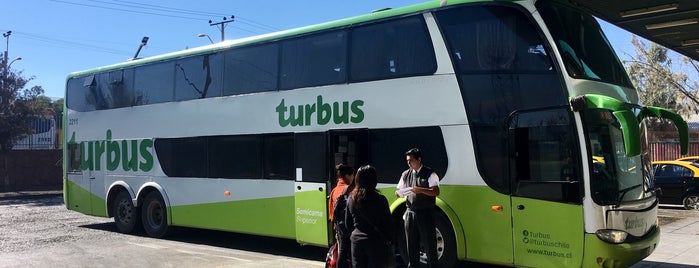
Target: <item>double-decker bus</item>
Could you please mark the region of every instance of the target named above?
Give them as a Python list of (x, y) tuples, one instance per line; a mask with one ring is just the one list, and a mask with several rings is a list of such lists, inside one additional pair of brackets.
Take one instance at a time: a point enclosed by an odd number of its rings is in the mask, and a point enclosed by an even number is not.
[[(66, 80), (64, 197), (67, 208), (90, 215), (113, 217), (118, 230), (127, 234), (142, 228), (148, 236), (162, 237), (175, 225), (293, 239), (302, 244), (328, 246), (333, 236), (327, 216), (327, 195), (335, 180), (332, 167), (338, 162), (356, 166), (371, 164), (378, 169), (380, 191), (388, 197), (397, 228), (401, 228), (405, 201), (394, 196), (399, 174), (406, 169), (404, 152), (413, 147), (422, 148), (426, 164), (438, 171), (441, 192), (436, 204), (439, 265), (450, 268), (459, 260), (526, 267), (625, 267), (646, 257), (657, 247), (660, 233), (656, 218), (658, 203), (652, 187), (644, 117), (670, 118), (678, 126), (684, 152), (687, 146), (687, 127), (682, 118), (669, 110), (643, 105), (595, 18), (564, 1), (447, 1), (429, 2), (301, 28), (225, 42), (73, 73)], [(399, 248), (404, 248), (404, 237), (398, 236)]]

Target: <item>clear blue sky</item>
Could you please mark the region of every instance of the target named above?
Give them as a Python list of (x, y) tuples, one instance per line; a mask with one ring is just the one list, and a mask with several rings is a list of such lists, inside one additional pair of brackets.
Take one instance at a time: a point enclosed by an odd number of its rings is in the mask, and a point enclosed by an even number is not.
[[(201, 33), (207, 34), (216, 42), (220, 40), (220, 29), (209, 25), (208, 20), (218, 21), (235, 14), (235, 21), (226, 25), (226, 39), (233, 39), (309, 25), (368, 13), (379, 8), (404, 6), (427, 1), (423, 0), (392, 0), (319, 1), (299, 0), (290, 1), (268, 0), (242, 1), (199, 0), (195, 1), (171, 0), (152, 0), (146, 1), (128, 0), (5, 0), (0, 11), (0, 32), (12, 30), (9, 40), (9, 59), (22, 58), (11, 65), (12, 71), (22, 71), (25, 77), (34, 77), (28, 86), (41, 85), (48, 97), (63, 98), (65, 79), (69, 73), (121, 62), (133, 57), (142, 37), (150, 36), (149, 44), (143, 48), (139, 57), (146, 57), (210, 44), (208, 39), (196, 36)], [(620, 57), (633, 53), (629, 33), (606, 25), (604, 29)], [(6, 50), (6, 39), (1, 38), (0, 51)]]

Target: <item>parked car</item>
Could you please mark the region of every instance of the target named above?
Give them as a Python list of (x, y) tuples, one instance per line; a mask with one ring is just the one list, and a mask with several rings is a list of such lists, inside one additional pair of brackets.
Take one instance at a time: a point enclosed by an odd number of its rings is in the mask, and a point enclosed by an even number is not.
[(699, 156), (687, 156), (689, 157), (684, 157), (676, 159), (678, 161), (684, 161), (691, 162), (697, 164), (699, 164)]
[(657, 161), (653, 162), (654, 178), (654, 184), (657, 191), (658, 197), (661, 204), (668, 204), (683, 205), (685, 209), (690, 209), (699, 210), (699, 165), (691, 162), (673, 160), (675, 161)]

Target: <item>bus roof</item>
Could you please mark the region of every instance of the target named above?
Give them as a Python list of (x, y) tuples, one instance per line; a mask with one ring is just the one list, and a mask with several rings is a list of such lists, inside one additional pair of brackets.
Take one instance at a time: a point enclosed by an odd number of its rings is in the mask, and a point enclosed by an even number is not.
[[(163, 54), (145, 58), (133, 60), (106, 66), (70, 73), (67, 78), (70, 78), (100, 72), (125, 68), (144, 64), (194, 55), (210, 53), (230, 48), (265, 42), (329, 29), (340, 28), (360, 23), (366, 22), (410, 14), (441, 7), (475, 2), (496, 2), (499, 0), (433, 0), (428, 2), (413, 5), (404, 7), (378, 10), (368, 14), (307, 26), (260, 35), (225, 41), (209, 45), (178, 51)], [(505, 2), (512, 2), (517, 0), (505, 0)]]

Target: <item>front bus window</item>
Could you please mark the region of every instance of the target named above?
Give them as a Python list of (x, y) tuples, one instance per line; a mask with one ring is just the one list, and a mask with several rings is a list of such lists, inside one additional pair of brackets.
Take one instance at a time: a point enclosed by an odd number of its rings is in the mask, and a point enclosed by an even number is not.
[(631, 88), (633, 87), (623, 66), (620, 62), (596, 19), (588, 14), (554, 1), (540, 0), (536, 5), (550, 32), (554, 39), (563, 60), (564, 66), (569, 76), (579, 79), (595, 80)]
[(591, 156), (590, 163), (591, 184), (592, 198), (599, 205), (619, 205), (625, 202), (639, 200), (654, 196), (650, 186), (650, 165), (647, 145), (645, 124), (641, 124), (641, 154), (636, 156), (626, 156), (621, 125), (611, 111), (603, 109), (590, 109), (582, 111), (582, 115), (586, 130), (588, 142), (588, 149)]

